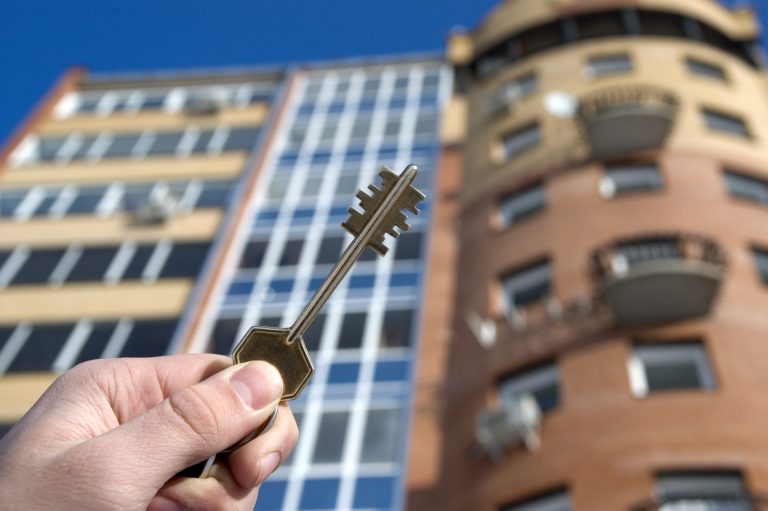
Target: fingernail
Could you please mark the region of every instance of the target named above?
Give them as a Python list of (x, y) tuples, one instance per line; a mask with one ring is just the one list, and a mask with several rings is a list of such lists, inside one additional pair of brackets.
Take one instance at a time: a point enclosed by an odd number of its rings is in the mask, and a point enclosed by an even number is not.
[(258, 484), (260, 484), (270, 475), (276, 470), (280, 462), (280, 457), (279, 453), (275, 452), (271, 452), (261, 458), (260, 462), (259, 475), (259, 480)]
[(280, 374), (272, 365), (262, 361), (245, 363), (231, 378), (230, 385), (246, 404), (253, 409), (260, 409), (276, 401), (281, 397), (283, 385)]

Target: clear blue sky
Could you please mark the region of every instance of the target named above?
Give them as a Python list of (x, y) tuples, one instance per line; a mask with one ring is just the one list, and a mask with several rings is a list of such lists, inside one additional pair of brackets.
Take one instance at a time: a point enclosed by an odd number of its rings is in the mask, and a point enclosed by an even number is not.
[[(450, 28), (457, 25), (473, 27), (499, 0), (119, 0), (0, 0), (0, 141), (4, 141), (64, 70), (75, 65), (83, 65), (95, 72), (130, 71), (267, 64), (413, 52), (441, 52)], [(760, 10), (765, 25), (767, 5)]]

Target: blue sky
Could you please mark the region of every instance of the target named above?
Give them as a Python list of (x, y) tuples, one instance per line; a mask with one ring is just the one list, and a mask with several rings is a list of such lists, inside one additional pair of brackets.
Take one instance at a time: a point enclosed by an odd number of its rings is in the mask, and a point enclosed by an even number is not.
[[(456, 25), (473, 26), (500, 0), (270, 0), (0, 0), (0, 67), (4, 79), (0, 79), (0, 140), (4, 141), (66, 68), (82, 64), (94, 72), (131, 71), (268, 64), (411, 52), (442, 52), (447, 33)], [(765, 26), (767, 8), (763, 7), (761, 17)]]

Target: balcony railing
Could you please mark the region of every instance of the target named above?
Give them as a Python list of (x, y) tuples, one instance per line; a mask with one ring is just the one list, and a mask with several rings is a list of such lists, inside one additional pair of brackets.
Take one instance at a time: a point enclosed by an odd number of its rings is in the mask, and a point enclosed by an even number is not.
[(580, 99), (578, 115), (583, 130), (591, 148), (593, 156), (599, 158), (662, 147), (672, 129), (678, 109), (678, 99), (671, 93), (652, 86), (621, 86), (600, 90)]
[(592, 275), (607, 305), (612, 312), (617, 326), (630, 326), (667, 323), (702, 316), (709, 313), (719, 288), (726, 265), (725, 253), (716, 242), (704, 236), (678, 233), (664, 233), (616, 240), (594, 251), (591, 260)]

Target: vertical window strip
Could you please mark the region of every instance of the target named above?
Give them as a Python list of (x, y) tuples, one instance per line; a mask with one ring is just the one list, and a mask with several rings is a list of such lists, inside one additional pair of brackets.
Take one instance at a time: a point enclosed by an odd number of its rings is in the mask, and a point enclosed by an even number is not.
[(65, 281), (79, 259), (82, 255), (83, 251), (83, 247), (78, 243), (72, 243), (67, 249), (59, 262), (51, 274), (48, 280), (52, 285), (61, 285)]
[(122, 318), (118, 323), (112, 335), (106, 345), (100, 358), (114, 358), (119, 357), (130, 335), (134, 325), (133, 319)]
[(4, 374), (10, 366), (16, 356), (22, 348), (27, 339), (30, 335), (32, 331), (32, 327), (30, 324), (23, 322), (18, 325), (0, 351), (0, 375)]
[(146, 283), (152, 283), (157, 280), (173, 247), (173, 243), (167, 239), (163, 239), (158, 242), (144, 269), (142, 276), (142, 281)]
[(135, 241), (129, 240), (122, 243), (111, 263), (105, 272), (104, 279), (105, 283), (110, 284), (114, 284), (120, 281), (131, 260), (137, 249), (137, 245)]
[(93, 321), (86, 319), (80, 319), (77, 323), (52, 365), (52, 370), (58, 373), (62, 373), (71, 368), (85, 343), (93, 328)]
[(17, 246), (0, 269), (0, 290), (1, 290), (7, 287), (13, 279), (19, 270), (27, 260), (30, 254), (30, 249), (26, 246)]

